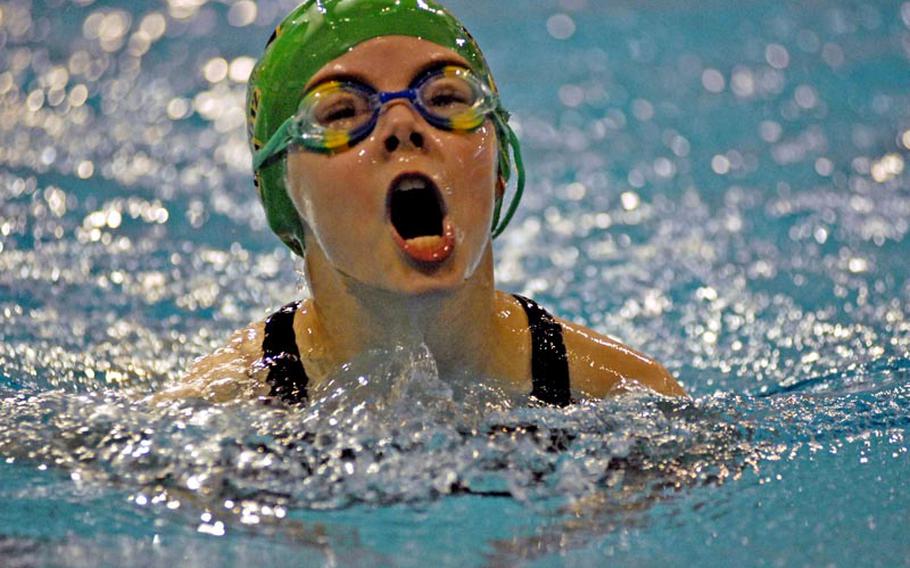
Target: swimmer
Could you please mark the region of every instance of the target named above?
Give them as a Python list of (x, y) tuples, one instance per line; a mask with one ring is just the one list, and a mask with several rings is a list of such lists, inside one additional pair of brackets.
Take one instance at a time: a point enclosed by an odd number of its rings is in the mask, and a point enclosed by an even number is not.
[[(456, 18), (433, 0), (307, 0), (284, 19), (272, 36), (249, 81), (247, 113), (255, 182), (271, 228), (303, 261), (312, 298), (288, 304), (267, 319), (235, 334), (227, 346), (198, 361), (184, 381), (155, 397), (168, 399), (198, 396), (215, 401), (266, 395), (290, 403), (306, 403), (312, 392), (360, 354), (400, 346), (426, 346), (442, 378), (486, 381), (508, 393), (530, 393), (540, 403), (563, 407), (579, 396), (602, 397), (637, 385), (671, 397), (686, 394), (662, 365), (613, 339), (553, 316), (530, 299), (494, 289), (492, 239), (501, 233), (515, 212), (525, 182), (520, 150), (485, 59), (473, 38)], [(517, 177), (514, 191), (507, 191), (514, 166)]]

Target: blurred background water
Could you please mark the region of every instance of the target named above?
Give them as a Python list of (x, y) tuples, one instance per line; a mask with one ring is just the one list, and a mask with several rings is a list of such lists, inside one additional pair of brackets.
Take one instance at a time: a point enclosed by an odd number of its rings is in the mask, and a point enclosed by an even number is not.
[[(154, 411), (134, 399), (179, 376), (193, 358), (213, 351), (233, 331), (305, 292), (291, 256), (268, 231), (252, 187), (244, 127), (245, 80), (273, 27), (295, 2), (176, 0), (137, 3), (83, 0), (6, 0), (0, 4), (0, 550), (5, 565), (241, 564), (546, 565), (572, 564), (910, 565), (907, 540), (910, 407), (910, 186), (910, 1), (706, 2), (564, 0), (448, 3), (483, 45), (524, 146), (529, 176), (527, 196), (511, 227), (496, 243), (498, 284), (504, 289), (531, 295), (555, 312), (631, 343), (665, 363), (696, 399), (689, 405), (642, 397), (580, 404), (565, 411), (523, 408), (479, 387), (460, 390), (440, 382), (424, 353), (394, 353), (339, 389), (340, 395), (306, 409), (279, 409), (253, 403), (215, 407), (198, 401)], [(360, 416), (350, 410), (365, 401), (370, 410)]]

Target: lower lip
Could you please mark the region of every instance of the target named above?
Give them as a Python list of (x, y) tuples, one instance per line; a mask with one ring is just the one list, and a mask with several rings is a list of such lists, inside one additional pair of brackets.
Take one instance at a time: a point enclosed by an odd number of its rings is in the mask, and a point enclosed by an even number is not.
[(455, 244), (454, 228), (447, 220), (444, 224), (443, 235), (418, 237), (406, 240), (402, 238), (393, 227), (392, 231), (394, 240), (401, 250), (413, 261), (424, 264), (441, 264), (454, 252)]

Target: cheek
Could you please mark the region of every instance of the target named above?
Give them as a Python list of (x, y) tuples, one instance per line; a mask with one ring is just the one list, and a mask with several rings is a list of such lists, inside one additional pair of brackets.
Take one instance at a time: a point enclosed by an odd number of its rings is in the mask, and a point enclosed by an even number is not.
[(326, 255), (338, 262), (349, 262), (371, 230), (375, 230), (376, 205), (368, 194), (370, 184), (369, 169), (360, 164), (358, 155), (354, 153), (332, 156), (301, 153), (288, 160), (287, 175), (287, 186), (292, 200), (313, 238)]
[(468, 163), (470, 167), (474, 168), (475, 175), (483, 175), (496, 168), (497, 148), (497, 139), (495, 134), (495, 130), (491, 125), (487, 124), (474, 131), (465, 141), (466, 148), (461, 154), (462, 160)]
[(348, 209), (349, 200), (353, 198), (352, 189), (359, 186), (357, 177), (361, 169), (344, 163), (336, 157), (332, 159), (324, 155), (300, 153), (289, 157), (287, 168), (287, 185), (291, 198), (304, 221), (313, 228), (326, 218), (336, 218), (339, 211)]
[(479, 147), (475, 157), (475, 161), (480, 169), (479, 176), (482, 176), (485, 181), (490, 183), (493, 188), (498, 177), (498, 169), (499, 147), (497, 138), (494, 127), (488, 125), (483, 128), (483, 145)]
[(466, 140), (462, 151), (458, 152), (458, 158), (454, 163), (453, 175), (460, 180), (460, 186), (472, 196), (470, 203), (476, 208), (492, 207), (495, 199), (495, 187), (497, 178), (498, 148), (493, 128), (488, 125), (472, 133), (471, 140)]
[(288, 190), (289, 195), (299, 214), (307, 224), (311, 224), (311, 220), (313, 212), (312, 194), (311, 189), (318, 180), (314, 180), (312, 173), (318, 171), (314, 164), (307, 164), (308, 159), (291, 153), (287, 159), (285, 185)]

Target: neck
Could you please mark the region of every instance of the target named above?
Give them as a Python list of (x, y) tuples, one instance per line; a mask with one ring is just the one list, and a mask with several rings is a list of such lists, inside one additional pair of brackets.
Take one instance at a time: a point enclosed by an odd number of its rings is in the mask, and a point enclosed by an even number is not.
[(414, 347), (422, 344), (429, 348), (442, 378), (467, 374), (475, 376), (487, 374), (492, 363), (490, 348), (494, 327), (494, 306), (495, 296), (492, 253), (490, 245), (473, 275), (454, 289), (420, 294), (406, 294), (369, 287), (353, 280), (331, 268), (321, 251), (311, 250), (307, 256), (307, 274), (313, 297), (313, 305), (319, 328), (319, 341), (332, 365), (336, 368), (368, 350), (399, 346)]

